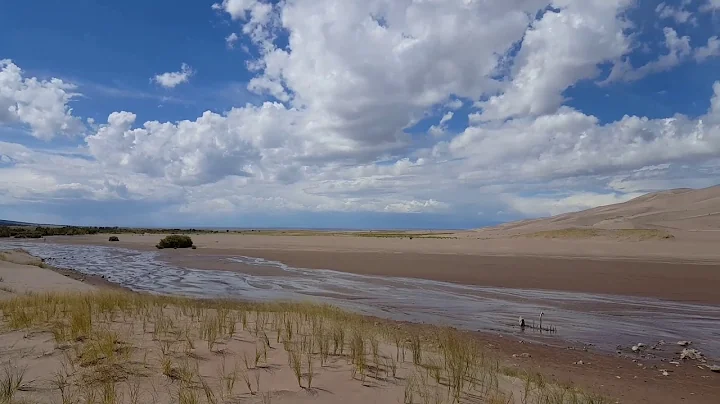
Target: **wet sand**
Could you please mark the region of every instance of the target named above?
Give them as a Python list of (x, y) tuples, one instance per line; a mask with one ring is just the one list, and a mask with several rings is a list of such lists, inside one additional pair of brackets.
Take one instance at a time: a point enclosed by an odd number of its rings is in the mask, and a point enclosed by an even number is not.
[[(279, 261), (295, 267), (329, 269), (357, 274), (396, 277), (407, 277), (482, 286), (527, 289), (537, 289), (650, 297), (678, 301), (713, 304), (720, 304), (720, 265), (642, 262), (617, 260), (609, 261), (588, 259), (486, 256), (451, 254), (394, 253), (380, 252), (352, 252), (263, 250), (238, 248), (233, 254), (264, 258), (268, 260)], [(203, 249), (195, 252), (171, 252), (164, 254), (170, 262), (179, 265), (198, 261), (196, 257), (204, 255)]]
[[(366, 275), (416, 278), (483, 286), (627, 295), (706, 304), (720, 304), (720, 251), (714, 234), (703, 240), (692, 234), (681, 237), (679, 241), (622, 242), (618, 241), (434, 239), (391, 239), (345, 236), (276, 236), (224, 234), (192, 235), (198, 250), (161, 250), (164, 259), (176, 265), (205, 269), (221, 269), (229, 264), (206, 258), (243, 255), (279, 261), (294, 267), (326, 269)], [(155, 251), (154, 244), (162, 237), (158, 235), (120, 235), (121, 242), (107, 242), (107, 235), (49, 238), (53, 242), (115, 246), (146, 251)]]

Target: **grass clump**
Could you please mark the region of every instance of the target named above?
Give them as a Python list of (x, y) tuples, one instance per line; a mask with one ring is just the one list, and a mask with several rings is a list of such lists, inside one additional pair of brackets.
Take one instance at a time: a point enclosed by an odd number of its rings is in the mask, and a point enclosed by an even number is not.
[(25, 374), (25, 368), (20, 368), (9, 362), (4, 365), (3, 373), (0, 377), (0, 403), (10, 403), (17, 392), (23, 386)]
[(171, 235), (162, 239), (156, 246), (158, 249), (171, 248), (189, 248), (193, 247), (193, 242), (190, 236), (183, 235)]
[(109, 239), (110, 242), (117, 242), (119, 241), (119, 237), (115, 236), (110, 236)]

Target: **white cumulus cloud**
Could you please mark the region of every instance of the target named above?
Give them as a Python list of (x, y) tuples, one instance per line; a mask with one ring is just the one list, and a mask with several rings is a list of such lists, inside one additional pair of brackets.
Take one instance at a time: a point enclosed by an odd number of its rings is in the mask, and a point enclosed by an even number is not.
[(151, 80), (164, 87), (170, 89), (184, 83), (187, 83), (192, 75), (195, 73), (191, 67), (185, 63), (182, 63), (180, 71), (174, 72), (167, 72), (160, 74), (155, 75)]
[(80, 119), (72, 115), (72, 109), (68, 106), (72, 99), (80, 94), (74, 93), (76, 86), (59, 79), (41, 80), (35, 77), (25, 77), (24, 72), (10, 60), (0, 60), (0, 125), (7, 124), (20, 124), (29, 126), (31, 136), (48, 141), (57, 135), (68, 135), (72, 136), (82, 134), (84, 127)]
[(564, 101), (562, 91), (580, 80), (594, 78), (599, 74), (598, 64), (620, 58), (630, 50), (630, 42), (623, 30), (629, 26), (621, 14), (634, 2), (628, 0), (601, 0), (573, 1), (565, 0), (553, 2), (558, 11), (547, 10), (541, 19), (534, 22), (526, 32), (512, 66), (511, 79), (498, 95), (478, 104), (482, 111), (475, 119), (489, 120), (528, 115), (540, 115), (554, 112)]

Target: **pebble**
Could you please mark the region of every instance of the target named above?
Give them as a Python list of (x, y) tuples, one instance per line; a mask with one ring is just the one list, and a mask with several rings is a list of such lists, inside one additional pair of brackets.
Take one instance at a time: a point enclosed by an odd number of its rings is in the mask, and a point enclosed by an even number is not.
[(713, 372), (720, 373), (720, 366), (716, 365), (711, 365), (713, 366), (709, 366), (709, 369)]
[(531, 354), (527, 353), (523, 353), (521, 354), (513, 354), (512, 357), (515, 358), (531, 358)]
[(685, 347), (691, 344), (693, 342), (689, 341), (683, 340), (677, 342), (677, 345)]
[(573, 363), (576, 365), (582, 365), (585, 363), (581, 360), (578, 361)]
[(663, 376), (668, 376), (669, 374), (666, 370), (662, 370), (661, 372)]

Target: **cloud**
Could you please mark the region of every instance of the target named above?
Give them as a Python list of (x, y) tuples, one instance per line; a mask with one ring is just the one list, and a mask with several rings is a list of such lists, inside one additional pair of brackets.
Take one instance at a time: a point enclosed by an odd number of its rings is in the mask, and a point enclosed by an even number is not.
[(525, 34), (512, 66), (511, 77), (499, 94), (477, 104), (483, 111), (474, 118), (482, 120), (495, 120), (518, 116), (547, 114), (553, 112), (564, 102), (563, 91), (580, 80), (594, 78), (599, 74), (598, 64), (619, 58), (630, 50), (630, 41), (623, 32), (628, 26), (621, 14), (634, 2), (627, 0), (589, 0), (580, 2), (562, 1), (555, 2), (558, 9), (546, 11), (542, 18), (533, 22)]
[(639, 169), (645, 166), (673, 162), (698, 162), (713, 158), (720, 153), (720, 81), (713, 86), (714, 95), (711, 100), (711, 106), (706, 114), (695, 120), (681, 114), (663, 119), (649, 119), (645, 117), (627, 116), (615, 122), (601, 124), (595, 116), (587, 115), (568, 107), (563, 107), (555, 114), (538, 117), (524, 117), (503, 122), (481, 123), (469, 127), (459, 136), (448, 143), (435, 146), (434, 154), (454, 159), (463, 158), (466, 162), (464, 177), (471, 179), (497, 180), (499, 176), (509, 176), (516, 180), (534, 180), (581, 176), (605, 175)]
[(195, 121), (183, 121), (175, 123), (146, 122), (142, 128), (132, 129), (137, 115), (127, 112), (113, 112), (108, 118), (108, 123), (86, 139), (91, 154), (105, 165), (111, 167), (123, 167), (137, 173), (168, 179), (175, 183), (190, 185), (216, 181), (228, 175), (249, 176), (253, 171), (253, 164), (260, 158), (258, 150), (248, 140), (241, 138), (242, 127), (230, 127), (227, 119), (217, 114), (207, 112)]
[[(163, 213), (201, 218), (213, 214), (228, 216), (238, 212), (343, 212), (424, 213), (478, 216), (477, 212), (508, 212), (506, 219), (575, 210), (623, 200), (637, 193), (692, 178), (715, 179), (720, 151), (720, 83), (714, 85), (709, 110), (701, 116), (674, 115), (659, 119), (628, 115), (610, 122), (566, 105), (563, 92), (579, 83), (598, 79), (604, 64), (617, 61), (612, 80), (629, 81), (670, 68), (691, 57), (703, 60), (715, 54), (717, 37), (693, 52), (688, 38), (667, 27), (664, 31), (667, 54), (635, 70), (628, 60), (639, 45), (627, 12), (636, 3), (631, 0), (554, 0), (522, 0), (503, 2), (381, 0), (344, 2), (341, 9), (332, 0), (272, 2), (226, 0), (212, 6), (219, 15), (240, 26), (225, 41), (249, 45), (253, 59), (246, 64), (252, 79), (238, 85), (259, 95), (251, 105), (228, 96), (235, 106), (222, 112), (208, 111), (173, 122), (139, 118), (142, 111), (117, 111), (93, 123), (78, 149), (64, 154), (0, 142), (0, 203), (39, 203), (43, 201), (162, 201)], [(193, 70), (184, 63), (180, 72), (160, 74), (172, 88), (188, 79), (176, 76)], [(417, 131), (433, 115), (435, 120), (426, 134)], [(468, 118), (469, 126), (455, 129)]]
[(195, 73), (191, 67), (185, 63), (182, 63), (180, 71), (176, 72), (168, 72), (160, 74), (154, 76), (151, 80), (164, 87), (169, 89), (174, 88), (179, 85), (188, 82), (191, 76)]
[(657, 60), (652, 61), (638, 68), (633, 68), (628, 59), (616, 62), (610, 74), (603, 84), (619, 81), (631, 82), (639, 80), (648, 75), (669, 70), (683, 62), (691, 53), (690, 36), (679, 37), (676, 31), (666, 26), (663, 31), (665, 38), (665, 43), (668, 53), (660, 56)]
[(233, 19), (246, 19), (246, 12), (250, 11), (260, 1), (254, 0), (223, 0), (223, 3), (216, 3), (211, 6), (215, 10), (221, 10), (230, 14)]
[(239, 36), (235, 33), (233, 32), (225, 38), (226, 43), (227, 47), (231, 49), (234, 48), (235, 44), (239, 39)]
[(642, 195), (642, 193), (603, 193), (582, 192), (568, 195), (566, 194), (558, 194), (547, 196), (525, 197), (510, 197), (506, 199), (509, 207), (525, 216), (533, 217), (544, 216), (552, 216), (564, 213), (573, 212), (589, 209), (597, 206), (621, 203)]
[[(524, 33), (533, 15), (545, 7), (547, 1), (523, 1), (490, 7), (479, 2), (404, 2), (389, 1), (371, 2), (359, 1), (347, 2), (341, 12), (331, 0), (286, 2), (281, 10), (273, 8), (278, 17), (268, 18), (267, 30), (274, 30), (272, 21), (281, 21), (282, 29), (287, 35), (288, 46), (264, 46), (260, 57), (253, 66), (259, 74), (248, 85), (252, 91), (268, 94), (301, 110), (323, 135), (368, 147), (373, 146), (378, 153), (391, 152), (407, 145), (410, 139), (403, 130), (421, 118), (428, 107), (451, 100), (451, 95), (475, 99), (499, 87), (499, 82), (493, 77), (503, 56)], [(248, 17), (225, 1), (221, 6), (234, 18)], [(242, 3), (246, 12), (251, 3)]]
[(705, 4), (702, 5), (699, 9), (700, 11), (705, 12), (714, 12), (718, 10), (720, 10), (720, 0), (705, 0)]
[(720, 40), (717, 36), (713, 36), (707, 39), (707, 45), (695, 49), (694, 54), (696, 61), (700, 63), (711, 57), (714, 57), (720, 55)]
[(49, 140), (58, 135), (64, 135), (73, 136), (82, 134), (84, 130), (81, 120), (72, 115), (72, 110), (68, 105), (72, 99), (78, 96), (74, 91), (76, 87), (59, 79), (41, 80), (35, 77), (24, 77), (24, 72), (10, 60), (0, 60), (0, 125), (20, 124), (29, 126), (31, 135), (42, 140)]
[(447, 122), (453, 118), (454, 114), (452, 111), (448, 111), (441, 119), (438, 125), (433, 125), (429, 128), (428, 132), (435, 137), (439, 137), (445, 135), (447, 131)]
[(685, 8), (690, 4), (692, 0), (683, 0), (679, 8), (668, 5), (664, 2), (660, 3), (656, 8), (655, 11), (661, 19), (672, 18), (677, 24), (691, 23), (694, 25), (696, 24), (696, 20), (692, 13)]
[(455, 100), (450, 101), (445, 104), (446, 107), (452, 110), (457, 110), (459, 109), (464, 105), (463, 101), (459, 99), (455, 99)]

